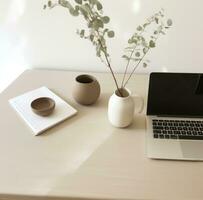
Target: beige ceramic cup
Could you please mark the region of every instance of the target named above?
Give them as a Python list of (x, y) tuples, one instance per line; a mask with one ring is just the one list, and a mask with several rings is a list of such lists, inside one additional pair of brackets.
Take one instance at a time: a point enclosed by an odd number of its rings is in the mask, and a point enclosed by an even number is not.
[(96, 79), (96, 78), (90, 75), (84, 74), (82, 75), (76, 76), (73, 91), (73, 96), (76, 101), (80, 104), (85, 105), (90, 105), (96, 102), (100, 95), (100, 87), (99, 83)]

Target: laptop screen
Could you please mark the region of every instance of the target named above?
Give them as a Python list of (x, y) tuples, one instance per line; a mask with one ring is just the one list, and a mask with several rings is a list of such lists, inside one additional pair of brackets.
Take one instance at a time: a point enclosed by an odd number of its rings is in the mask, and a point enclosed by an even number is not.
[(173, 116), (197, 117), (203, 117), (203, 74), (187, 73), (151, 73), (150, 77), (148, 95), (147, 111), (147, 115)]

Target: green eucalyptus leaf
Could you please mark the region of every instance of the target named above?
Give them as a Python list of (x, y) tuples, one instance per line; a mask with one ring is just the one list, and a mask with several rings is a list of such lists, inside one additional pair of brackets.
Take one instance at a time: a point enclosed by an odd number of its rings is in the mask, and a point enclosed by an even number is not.
[(45, 5), (44, 4), (43, 9), (46, 9), (47, 7), (47, 5)]
[(142, 26), (145, 28), (150, 24), (148, 23), (146, 23)]
[(173, 23), (171, 19), (168, 19), (167, 21), (167, 25), (170, 26), (172, 26)]
[(92, 13), (91, 9), (89, 5), (89, 4), (86, 3), (83, 7), (86, 11), (88, 13)]
[(149, 45), (150, 48), (154, 48), (155, 46), (155, 42), (152, 40), (150, 40)]
[(78, 16), (79, 14), (78, 10), (73, 9), (75, 8), (70, 8), (69, 11), (72, 16)]
[(75, 0), (76, 3), (81, 4), (82, 4), (82, 0)]
[(99, 2), (96, 3), (97, 9), (98, 10), (102, 10), (103, 7), (101, 3)]
[(80, 6), (76, 5), (75, 8), (76, 11), (79, 11)]
[(52, 1), (48, 1), (48, 7), (51, 7), (52, 5)]
[(88, 0), (90, 4), (95, 5), (96, 5), (97, 1), (98, 0)]
[(133, 46), (129, 46), (131, 47), (126, 47), (125, 50), (130, 51), (134, 50), (135, 47)]
[[(101, 35), (100, 40), (101, 42), (103, 47), (107, 46), (106, 45), (106, 41), (104, 37), (102, 36)], [(101, 48), (102, 48), (102, 47), (101, 46)]]
[(84, 28), (82, 31), (81, 29), (80, 36), (80, 37), (84, 37), (85, 32)]
[(143, 48), (143, 53), (146, 54), (148, 50), (147, 48)]
[(142, 31), (143, 30), (142, 26), (138, 26), (137, 29), (137, 31)]
[(129, 59), (135, 62), (142, 60), (139, 58), (134, 58), (132, 57)]
[(141, 56), (140, 52), (136, 52), (135, 55), (136, 57), (140, 57)]
[(144, 62), (143, 65), (144, 69), (145, 68), (149, 65), (148, 64)]
[(59, 3), (60, 5), (69, 9), (73, 9), (73, 7), (68, 1), (64, 0), (59, 0)]
[(159, 24), (159, 20), (156, 16), (155, 19), (156, 24)]
[(96, 30), (100, 29), (98, 28), (103, 28), (104, 26), (102, 21), (98, 19), (95, 19), (93, 22), (92, 27)]
[(88, 22), (88, 28), (93, 28), (93, 22), (91, 21), (92, 22)]
[(96, 47), (96, 53), (97, 57), (101, 57), (101, 45), (99, 43)]
[(108, 16), (105, 16), (101, 18), (104, 24), (105, 22), (105, 24), (109, 23), (110, 19)]
[(157, 35), (158, 33), (158, 31), (154, 31), (154, 35)]
[(127, 55), (123, 55), (122, 58), (126, 59), (128, 62), (130, 59)]
[(108, 31), (108, 36), (109, 38), (113, 38), (115, 35), (114, 31)]
[(103, 36), (107, 33), (109, 29), (107, 28), (105, 28), (103, 32)]
[(128, 41), (129, 44), (132, 44), (133, 43), (133, 39), (131, 37)]
[(84, 7), (80, 6), (79, 9), (82, 15), (86, 18), (88, 18), (88, 13), (85, 8), (84, 10)]
[(132, 42), (137, 45), (138, 44), (138, 40), (137, 39), (133, 39)]
[(90, 34), (92, 35), (89, 36), (91, 41), (95, 40), (94, 39), (94, 35)]

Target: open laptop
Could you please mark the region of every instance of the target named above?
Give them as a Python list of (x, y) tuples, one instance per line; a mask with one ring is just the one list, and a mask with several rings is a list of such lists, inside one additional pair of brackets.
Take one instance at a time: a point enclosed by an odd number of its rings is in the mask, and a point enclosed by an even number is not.
[(203, 74), (189, 73), (151, 73), (150, 75), (148, 95), (147, 110), (147, 153), (148, 157), (158, 159), (167, 159), (190, 160), (203, 160)]

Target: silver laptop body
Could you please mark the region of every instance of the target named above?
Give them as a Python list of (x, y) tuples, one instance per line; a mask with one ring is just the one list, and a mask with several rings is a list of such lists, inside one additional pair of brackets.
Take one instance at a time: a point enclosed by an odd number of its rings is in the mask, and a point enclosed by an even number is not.
[[(169, 139), (160, 139), (154, 138), (153, 132), (152, 121), (153, 119), (158, 120), (174, 120), (174, 118), (167, 118), (152, 116), (148, 116), (147, 119), (147, 131), (146, 135), (147, 145), (147, 155), (149, 158), (160, 159), (168, 159), (189, 160), (203, 160), (203, 140), (199, 140)], [(202, 122), (202, 119), (187, 118), (176, 118), (176, 120), (193, 120), (191, 121), (197, 120), (201, 120)]]
[[(199, 118), (190, 117), (164, 116), (150, 115), (147, 112), (147, 130), (146, 134), (147, 148), (147, 157), (155, 159), (163, 159), (184, 160), (188, 160), (199, 161), (203, 160), (203, 122), (203, 118), (197, 117)], [(175, 136), (171, 129), (176, 129), (177, 134)], [(172, 127), (167, 124), (174, 125), (175, 123), (178, 127)], [(187, 124), (192, 125), (191, 129)], [(158, 127), (157, 131), (158, 133), (154, 132)], [(199, 139), (194, 139), (196, 135), (197, 137)], [(157, 75), (162, 76), (162, 74), (160, 73)], [(150, 102), (148, 102), (148, 106), (150, 106)], [(164, 136), (163, 132), (167, 133)], [(167, 126), (163, 126), (164, 123)], [(170, 136), (169, 132), (172, 133)], [(189, 132), (189, 127), (191, 130)], [(148, 97), (148, 101), (150, 100)], [(162, 136), (162, 138), (158, 137)]]

